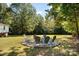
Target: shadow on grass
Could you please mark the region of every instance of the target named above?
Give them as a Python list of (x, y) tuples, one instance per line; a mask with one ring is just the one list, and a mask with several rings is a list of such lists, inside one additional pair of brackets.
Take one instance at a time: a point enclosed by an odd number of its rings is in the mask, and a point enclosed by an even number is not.
[(0, 56), (3, 56), (5, 54), (1, 52), (3, 52), (4, 51), (0, 50)]
[[(59, 46), (53, 47), (49, 47), (47, 48), (43, 47), (45, 48), (34, 47), (36, 48), (33, 47), (29, 48), (25, 47), (21, 50), (20, 51), (21, 47), (12, 47), (10, 48), (8, 54), (7, 52), (7, 56), (18, 56), (18, 54), (24, 55), (21, 53), (25, 53), (24, 56), (40, 56), (38, 55), (43, 56), (71, 56), (69, 55), (74, 56), (78, 55), (74, 53), (72, 53), (74, 52), (69, 50), (72, 49), (73, 50), (73, 48), (69, 48), (71, 46), (67, 46), (70, 44), (65, 44), (68, 42), (64, 41), (63, 43), (64, 44)], [(75, 50), (76, 48), (76, 52), (78, 52), (79, 54), (79, 43), (77, 43), (76, 46)], [(6, 55), (4, 54), (6, 53), (2, 53), (1, 55), (0, 53), (0, 56)], [(65, 47), (62, 47), (63, 46)]]
[(76, 52), (78, 52), (79, 54), (79, 43), (77, 43), (76, 46)]
[(11, 51), (13, 52), (8, 53), (8, 56), (17, 56), (17, 53), (15, 51)]
[(0, 53), (0, 56), (4, 56), (5, 54), (6, 53), (2, 53), (1, 55)]
[(12, 51), (8, 53), (8, 56), (17, 56), (18, 53), (15, 51), (19, 50), (15, 47), (11, 47), (10, 50)]
[(29, 49), (25, 48), (24, 51), (25, 51), (27, 56), (39, 56), (37, 55), (46, 56), (51, 56), (52, 54), (52, 50), (51, 49), (53, 48), (48, 49), (50, 48), (31, 48)]

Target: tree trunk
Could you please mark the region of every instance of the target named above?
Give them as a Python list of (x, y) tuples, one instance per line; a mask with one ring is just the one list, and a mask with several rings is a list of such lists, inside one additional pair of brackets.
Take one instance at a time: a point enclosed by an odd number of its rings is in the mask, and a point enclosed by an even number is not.
[(77, 38), (79, 36), (78, 27), (78, 21), (76, 15), (77, 17), (76, 10), (74, 8), (74, 17), (76, 26), (76, 30)]

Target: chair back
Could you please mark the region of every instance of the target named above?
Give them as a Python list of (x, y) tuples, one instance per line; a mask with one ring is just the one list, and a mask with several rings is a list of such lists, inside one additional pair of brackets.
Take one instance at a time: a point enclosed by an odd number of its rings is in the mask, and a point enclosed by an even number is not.
[(49, 42), (50, 38), (48, 35), (45, 39), (45, 43), (47, 44)]
[(52, 42), (54, 42), (56, 38), (56, 36), (54, 36), (52, 40)]
[(40, 37), (39, 37), (35, 35), (34, 34), (34, 39), (36, 43), (36, 44), (40, 43)]

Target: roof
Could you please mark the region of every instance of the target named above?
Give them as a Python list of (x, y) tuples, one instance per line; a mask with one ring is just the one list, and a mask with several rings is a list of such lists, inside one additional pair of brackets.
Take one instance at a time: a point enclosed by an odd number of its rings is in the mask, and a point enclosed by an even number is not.
[(10, 26), (8, 24), (0, 23), (0, 25), (5, 25)]

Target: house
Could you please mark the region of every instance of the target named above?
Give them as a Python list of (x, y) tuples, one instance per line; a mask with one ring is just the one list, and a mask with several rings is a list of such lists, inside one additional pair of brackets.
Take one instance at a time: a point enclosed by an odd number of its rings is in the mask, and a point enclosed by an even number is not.
[(4, 35), (2, 36), (8, 36), (9, 29), (9, 25), (1, 23), (0, 24), (0, 36)]

